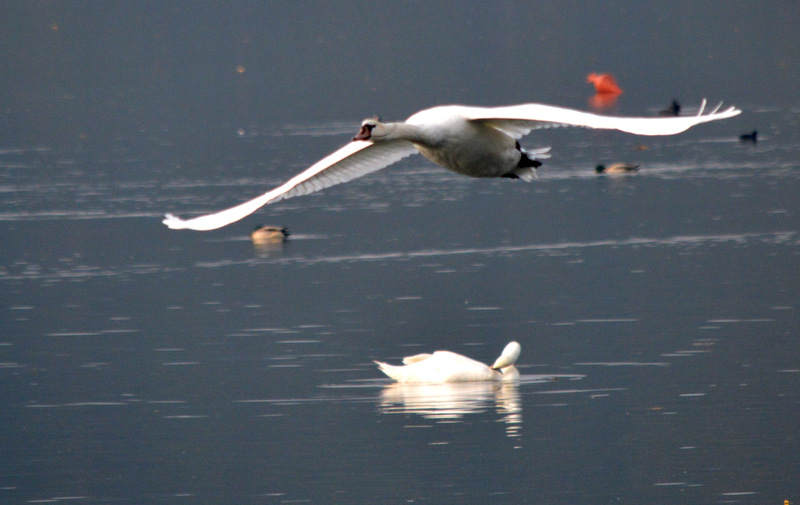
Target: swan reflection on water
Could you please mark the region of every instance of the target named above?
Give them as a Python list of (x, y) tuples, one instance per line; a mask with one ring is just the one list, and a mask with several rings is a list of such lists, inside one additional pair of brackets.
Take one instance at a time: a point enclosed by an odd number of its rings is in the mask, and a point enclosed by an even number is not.
[(520, 437), (523, 419), (521, 398), (519, 388), (526, 385), (548, 383), (565, 377), (569, 380), (579, 379), (584, 376), (522, 375), (516, 381), (482, 381), (433, 384), (407, 383), (392, 383), (385, 386), (379, 397), (379, 411), (384, 414), (414, 414), (438, 422), (450, 422), (457, 421), (470, 414), (479, 414), (494, 410), (506, 425), (506, 434), (510, 437)]
[(482, 413), (494, 408), (507, 425), (506, 429), (509, 436), (519, 436), (522, 420), (521, 402), (517, 384), (513, 382), (459, 382), (461, 383), (423, 384), (393, 383), (385, 387), (380, 395), (379, 408), (383, 414), (416, 414), (428, 419), (440, 422), (457, 420), (468, 414)]

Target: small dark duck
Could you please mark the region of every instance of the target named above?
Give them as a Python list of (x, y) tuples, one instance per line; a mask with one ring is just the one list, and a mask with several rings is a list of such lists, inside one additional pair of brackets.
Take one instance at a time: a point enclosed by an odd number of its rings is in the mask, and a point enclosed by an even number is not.
[(669, 106), (658, 113), (662, 116), (679, 116), (681, 111), (681, 105), (675, 100), (673, 100), (670, 106)]
[(758, 139), (758, 134), (757, 130), (755, 130), (751, 133), (741, 134), (739, 138), (741, 142), (748, 142), (757, 143)]

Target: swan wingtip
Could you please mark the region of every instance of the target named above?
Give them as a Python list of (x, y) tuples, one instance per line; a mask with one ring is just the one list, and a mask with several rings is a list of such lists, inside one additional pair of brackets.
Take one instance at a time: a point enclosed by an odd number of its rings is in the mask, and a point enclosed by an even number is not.
[(171, 229), (181, 229), (185, 228), (185, 221), (177, 216), (170, 213), (166, 213), (162, 222), (166, 226)]
[[(726, 118), (732, 117), (741, 114), (743, 111), (735, 106), (730, 106), (724, 110), (720, 110), (725, 102), (722, 101), (717, 105), (704, 116), (713, 116), (715, 117), (722, 116)], [(707, 99), (703, 98), (701, 102), (700, 107), (698, 112), (698, 116), (703, 116), (704, 114), (707, 103)]]

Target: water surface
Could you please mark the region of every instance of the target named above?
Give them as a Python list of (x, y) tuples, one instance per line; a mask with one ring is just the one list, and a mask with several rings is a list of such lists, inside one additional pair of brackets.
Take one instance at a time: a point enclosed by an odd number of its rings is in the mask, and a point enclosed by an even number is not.
[[(797, 267), (800, 256), (800, 167), (798, 163), (800, 105), (788, 90), (768, 94), (720, 79), (730, 64), (771, 72), (776, 84), (785, 78), (786, 67), (744, 49), (748, 36), (769, 51), (783, 46), (785, 62), (797, 62), (794, 31), (727, 38), (728, 30), (791, 17), (794, 8), (769, 1), (757, 20), (734, 8), (722, 21), (703, 18), (708, 27), (667, 70), (641, 49), (653, 30), (674, 41), (667, 27), (698, 22), (680, 9), (657, 1), (651, 11), (620, 1), (607, 11), (557, 17), (553, 25), (503, 39), (507, 51), (532, 57), (539, 67), (501, 59), (484, 46), (494, 14), (477, 9), (439, 35), (415, 9), (437, 10), (435, 6), (404, 5), (383, 33), (396, 37), (415, 29), (435, 44), (430, 55), (412, 64), (390, 39), (380, 51), (386, 64), (376, 66), (356, 34), (388, 17), (390, 12), (277, 8), (271, 15), (287, 34), (315, 22), (320, 36), (290, 38), (285, 50), (266, 44), (253, 6), (153, 16), (126, 4), (78, 5), (87, 20), (102, 18), (102, 39), (113, 43), (97, 61), (98, 45), (76, 41), (100, 36), (56, 3), (18, 4), (13, 10), (18, 26), (38, 28), (24, 37), (17, 27), (12, 69), (58, 45), (67, 57), (40, 60), (56, 79), (49, 88), (36, 75), (3, 73), (4, 82), (38, 84), (14, 88), (23, 102), (4, 102), (3, 126), (15, 132), (0, 142), (0, 423), (0, 501), (7, 503), (509, 503), (776, 503), (797, 499), (800, 364)], [(590, 94), (581, 80), (594, 61), (622, 71), (626, 89), (613, 113), (653, 114), (676, 96), (694, 107), (702, 96), (730, 101), (746, 111), (737, 119), (698, 127), (680, 136), (650, 138), (574, 129), (547, 130), (525, 138), (524, 145), (554, 147), (536, 182), (475, 180), (448, 173), (418, 156), (348, 184), (273, 205), (229, 227), (205, 233), (168, 231), (159, 221), (164, 211), (195, 215), (233, 205), (276, 185), (349, 140), (362, 116), (384, 108), (400, 117), (438, 102), (499, 103), (533, 100), (584, 107)], [(371, 360), (398, 362), (404, 356), (443, 348), (491, 363), (510, 339), (522, 343), (520, 384), (402, 387), (383, 377)], [(633, 41), (607, 43), (613, 58), (580, 41), (593, 19), (638, 24)], [(289, 87), (283, 81), (299, 80), (298, 60), (322, 64), (328, 54), (330, 88)], [(247, 236), (258, 223), (288, 226), (293, 234), (281, 247), (255, 248)], [(100, 62), (130, 76), (124, 61), (168, 83), (164, 89), (142, 80), (124, 81), (76, 61)], [(640, 162), (643, 170), (631, 177), (594, 175), (597, 162)], [(469, 81), (476, 68), (468, 59), (520, 78)], [(513, 1), (502, 6), (513, 26), (535, 13)], [(435, 55), (462, 60), (459, 73), (436, 72)], [(213, 32), (218, 48), (201, 43), (196, 56), (183, 52), (205, 32)], [(758, 144), (739, 143), (738, 135), (757, 127), (762, 137)], [(656, 72), (650, 89), (630, 68)], [(543, 49), (558, 47), (572, 57), (558, 62)], [(558, 2), (541, 6), (540, 14), (569, 10)], [(692, 68), (667, 92), (674, 69)], [(335, 65), (345, 54), (362, 58), (344, 69)], [(287, 68), (286, 74), (267, 73), (259, 62)], [(454, 27), (483, 25), (483, 36)], [(160, 64), (145, 64), (151, 51), (161, 55)], [(94, 74), (105, 85), (92, 97)], [(688, 60), (704, 62), (704, 69), (682, 66)], [(346, 92), (346, 80), (363, 94)]]

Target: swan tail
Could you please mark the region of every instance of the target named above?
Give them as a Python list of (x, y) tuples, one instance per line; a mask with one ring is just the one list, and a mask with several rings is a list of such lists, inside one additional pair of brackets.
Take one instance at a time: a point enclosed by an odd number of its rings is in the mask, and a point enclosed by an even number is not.
[(528, 150), (522, 149), (517, 142), (517, 146), (521, 154), (521, 157), (517, 167), (503, 177), (517, 178), (529, 182), (537, 179), (537, 170), (542, 164), (541, 160), (550, 158), (550, 147)]
[(396, 381), (402, 381), (402, 375), (400, 372), (401, 367), (394, 366), (387, 363), (382, 362), (378, 361), (373, 361), (383, 373), (389, 377)]
[(548, 159), (551, 157), (550, 151), (552, 147), (548, 147), (533, 149), (527, 149), (522, 151), (529, 156), (527, 157), (532, 158), (537, 160)]
[(531, 182), (538, 178), (537, 171), (537, 167), (524, 167), (522, 168), (517, 168), (506, 174), (502, 177), (520, 179), (526, 182)]

